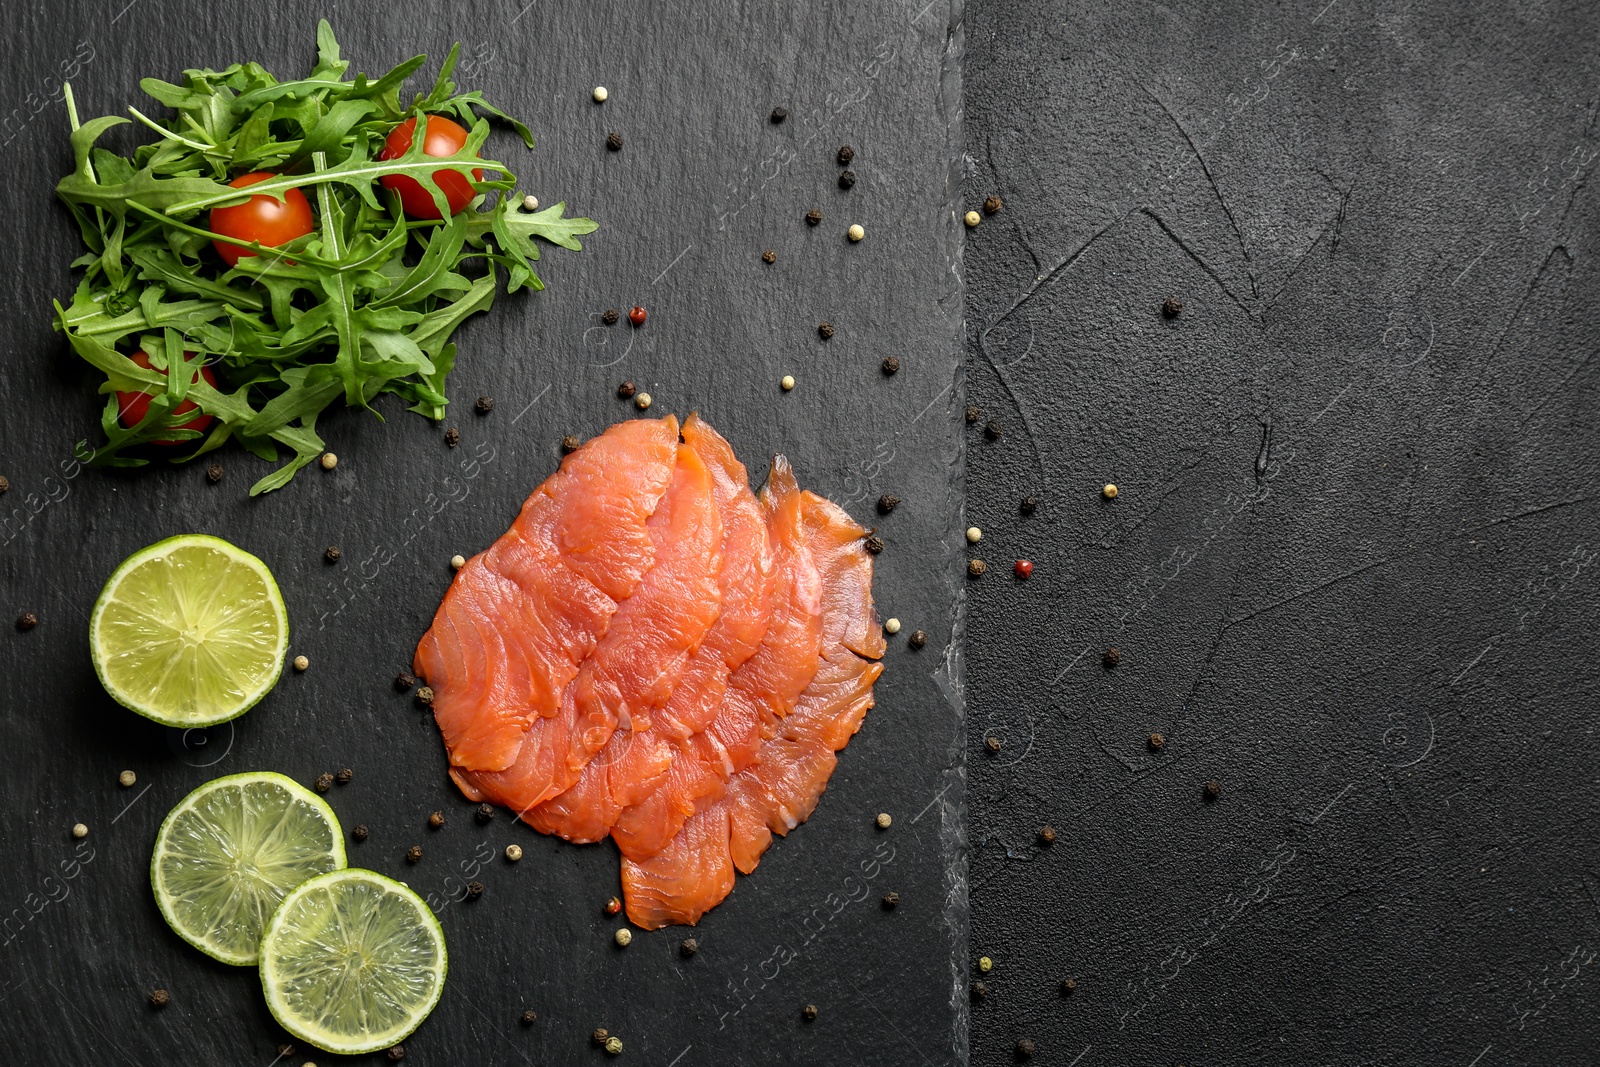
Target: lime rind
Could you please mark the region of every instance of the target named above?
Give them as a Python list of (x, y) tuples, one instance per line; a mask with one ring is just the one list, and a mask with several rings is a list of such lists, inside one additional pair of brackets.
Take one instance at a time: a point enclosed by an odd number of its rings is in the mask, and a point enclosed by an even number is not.
[[(331, 807), (323, 799), (284, 775), (266, 771), (233, 774), (203, 784), (178, 803), (162, 822), (151, 858), (151, 886), (161, 913), (173, 930), (196, 948), (225, 963), (242, 966), (257, 964), (261, 933), (285, 896), (309, 877), (344, 868), (348, 862), (341, 826)], [(246, 882), (235, 878), (240, 864), (248, 867)]]
[[(270, 570), (261, 560), (224, 540), (207, 535), (187, 534), (165, 539), (130, 555), (108, 579), (96, 602), (90, 623), (91, 652), (97, 675), (108, 693), (126, 708), (164, 725), (181, 728), (212, 726), (240, 716), (261, 700), (280, 679), (289, 641), (288, 617), (281, 592)], [(146, 565), (211, 552), (217, 557), (205, 560), (216, 573), (186, 589), (181, 573), (159, 573)], [(204, 630), (204, 640), (180, 642), (170, 622), (177, 617)], [(247, 588), (243, 597), (225, 595), (228, 581)], [(246, 617), (258, 627), (239, 624)]]
[(368, 1053), (396, 1045), (417, 1029), (439, 1002), (449, 966), (443, 929), (424, 901), (405, 885), (369, 870), (349, 868), (314, 877), (290, 892), (273, 916), (262, 938), (259, 969), (264, 995), (273, 1017), (291, 1034), (325, 1051), (344, 1054)]

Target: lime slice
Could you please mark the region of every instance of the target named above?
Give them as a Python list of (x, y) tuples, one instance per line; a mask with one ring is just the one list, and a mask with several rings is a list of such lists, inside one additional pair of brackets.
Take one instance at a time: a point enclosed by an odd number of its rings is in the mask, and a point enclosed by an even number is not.
[(268, 568), (259, 559), (216, 537), (184, 534), (154, 544), (128, 557), (109, 579), (97, 600), (90, 624), (91, 653), (102, 684), (119, 703), (146, 717), (174, 727), (202, 727), (233, 719), (250, 708), (270, 690), (279, 678), (288, 643), (288, 620), (282, 597)]
[(289, 892), (313, 876), (343, 868), (347, 862), (342, 832), (333, 810), (321, 798), (285, 776), (272, 772), (250, 772), (218, 778), (189, 793), (167, 816), (159, 831), (151, 863), (152, 888), (164, 918), (180, 936), (211, 956), (230, 964), (245, 965), (257, 963), (261, 938), (268, 921)]
[(269, 1010), (286, 1031), (328, 1052), (352, 1054), (375, 1051), (399, 1043), (420, 1025), (440, 999), (448, 966), (444, 934), (433, 913), (419, 896), (400, 883), (368, 870), (352, 868), (314, 877), (290, 893), (269, 923), (261, 944), (260, 975)]

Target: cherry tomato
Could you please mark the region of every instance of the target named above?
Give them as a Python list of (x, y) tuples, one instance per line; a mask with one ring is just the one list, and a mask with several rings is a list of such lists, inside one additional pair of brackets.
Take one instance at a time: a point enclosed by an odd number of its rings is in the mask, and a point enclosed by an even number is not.
[[(386, 175), (381, 180), (382, 185), (399, 193), (405, 212), (412, 217), (422, 219), (442, 219), (441, 215), (429, 191), (415, 179), (405, 175)], [(468, 132), (461, 125), (444, 116), (430, 115), (427, 120), (424, 155), (446, 157), (458, 154), (468, 139)], [(452, 216), (464, 209), (476, 195), (472, 183), (459, 171), (441, 169), (434, 172), (433, 179), (445, 195)], [(391, 130), (378, 157), (383, 160), (397, 159), (412, 147), (417, 119), (412, 117)], [(482, 180), (483, 171), (480, 167), (472, 171), (474, 180)]]
[[(209, 228), (214, 232), (245, 241), (258, 241), (263, 247), (274, 247), (310, 233), (315, 226), (309, 202), (297, 188), (286, 191), (283, 202), (270, 195), (257, 195), (240, 206), (215, 208), (211, 211)], [(241, 258), (256, 255), (252, 251), (235, 245), (213, 241), (213, 247), (230, 267), (236, 265)], [(231, 188), (243, 188), (277, 176), (270, 172), (261, 171), (240, 176), (229, 183)]]
[[(133, 427), (143, 420), (148, 413), (152, 398), (148, 392), (128, 392), (118, 391), (119, 419), (124, 427)], [(214, 422), (213, 416), (202, 414), (196, 418), (181, 425), (181, 428), (203, 432)], [(209, 385), (216, 387), (216, 378), (210, 366), (202, 366), (192, 380), (191, 384), (203, 375)], [(151, 362), (146, 352), (138, 351), (130, 357), (135, 364), (145, 369), (151, 369)], [(192, 401), (184, 399), (175, 410), (175, 414), (182, 414), (196, 409), (197, 405)], [(154, 443), (164, 445), (178, 444), (184, 442), (156, 439)], [(157, 373), (166, 374), (166, 370), (157, 368)], [(185, 358), (190, 357), (194, 353), (184, 352)]]

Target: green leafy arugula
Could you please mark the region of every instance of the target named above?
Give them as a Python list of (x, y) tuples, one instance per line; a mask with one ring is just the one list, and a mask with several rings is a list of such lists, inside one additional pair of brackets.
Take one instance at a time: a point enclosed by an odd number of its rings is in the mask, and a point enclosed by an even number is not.
[[(251, 496), (282, 487), (325, 449), (315, 420), (333, 402), (369, 409), (380, 395), (394, 394), (430, 420), (444, 418), (445, 382), (458, 354), (450, 337), (465, 319), (492, 306), (503, 270), (506, 291), (541, 290), (539, 240), (575, 251), (597, 222), (564, 216), (564, 203), (529, 212), (506, 163), (480, 157), (492, 120), (509, 126), (532, 149), (529, 128), (451, 80), (460, 46), (451, 49), (430, 91), (402, 104), (402, 85), (427, 62), (420, 54), (376, 79), (350, 71), (326, 19), (317, 25), (318, 62), (304, 79), (281, 82), (256, 62), (185, 72), (181, 86), (145, 78), (143, 91), (175, 114), (163, 124), (130, 107), (132, 119), (110, 116), (80, 123), (69, 85), (65, 89), (75, 167), (57, 185), (88, 250), (72, 264), (85, 272), (69, 304), (55, 303), (55, 320), (78, 355), (105, 375), (100, 447), (78, 442), (79, 456), (99, 465), (139, 466), (155, 454), (185, 462), (234, 440), (257, 457), (276, 463), (285, 449), (293, 456), (251, 488)], [(247, 199), (226, 183), (241, 174), (265, 170), (277, 175), (249, 187), (248, 196), (302, 192), (314, 207), (314, 232), (272, 249), (208, 231), (208, 211)], [(410, 220), (381, 179), (396, 175), (414, 178), (433, 198), (445, 220)], [(451, 157), (423, 154), (428, 116), (448, 116), (470, 130), (466, 143)], [(158, 135), (126, 157), (96, 145), (108, 128), (135, 121)], [(457, 171), (473, 182), (477, 197), (454, 217), (434, 175)], [(419, 122), (410, 150), (394, 159), (379, 159), (386, 136), (411, 116)], [(122, 424), (117, 392), (149, 393), (149, 411), (135, 426)], [(216, 240), (254, 251), (229, 269), (211, 248)], [(205, 431), (187, 428), (201, 413), (214, 419)], [(138, 350), (147, 355), (148, 369), (130, 358)]]

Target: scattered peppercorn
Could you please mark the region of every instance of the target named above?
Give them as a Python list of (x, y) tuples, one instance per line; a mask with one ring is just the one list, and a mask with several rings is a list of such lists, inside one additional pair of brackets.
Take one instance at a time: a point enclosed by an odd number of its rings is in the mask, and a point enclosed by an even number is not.
[(819, 225), (823, 218), (822, 212), (817, 209), (811, 209), (804, 217), (807, 224), (813, 227)]
[(898, 634), (902, 628), (900, 620), (896, 617), (892, 617), (884, 623), (883, 628), (886, 633), (892, 636)]
[(297, 655), (293, 661), (293, 666), (296, 671), (302, 672), (308, 669), (310, 664), (308, 657), (304, 655)]
[(984, 200), (983, 205), (983, 210), (985, 214), (992, 215), (998, 213), (1003, 208), (1003, 200), (997, 195), (991, 195)]
[(887, 909), (892, 910), (899, 904), (900, 900), (898, 892), (892, 891), (885, 895), (882, 899), (883, 906)]
[(624, 1048), (622, 1040), (616, 1036), (611, 1036), (606, 1041), (603, 1046), (606, 1052), (612, 1055), (620, 1055)]
[(403, 1045), (395, 1045), (388, 1049), (386, 1054), (388, 1059), (392, 1062), (397, 1062), (404, 1059), (406, 1054)]
[(369, 835), (369, 829), (366, 824), (357, 824), (352, 831), (352, 837), (358, 842), (365, 841)]
[(840, 173), (838, 183), (841, 189), (849, 190), (856, 183), (856, 176), (854, 172), (847, 169)]
[(563, 454), (569, 454), (577, 450), (582, 444), (581, 440), (575, 435), (565, 435), (561, 441), (561, 450)]
[(537, 210), (539, 206), (539, 201), (537, 197), (531, 194), (527, 194), (522, 201), (522, 209), (527, 212), (532, 212)]
[(633, 936), (631, 929), (623, 927), (616, 930), (614, 934), (614, 940), (618, 947), (626, 947), (631, 944)]
[(984, 431), (985, 437), (992, 441), (1000, 439), (1003, 435), (1003, 427), (998, 421), (991, 421), (985, 426)]
[(975, 578), (980, 577), (986, 572), (986, 562), (980, 559), (974, 559), (969, 561), (967, 569), (969, 577)]
[(606, 325), (614, 325), (620, 318), (620, 313), (614, 308), (606, 308), (601, 315), (602, 322)]
[(331, 545), (326, 548), (324, 555), (325, 561), (331, 564), (339, 562), (342, 555), (341, 549), (335, 545)]
[(645, 322), (647, 318), (647, 311), (643, 306), (635, 305), (629, 311), (628, 316), (631, 324), (636, 327), (642, 326)]
[(965, 537), (968, 543), (976, 544), (981, 541), (983, 536), (981, 528), (975, 526), (967, 528), (965, 532)]
[(494, 405), (494, 401), (492, 397), (485, 395), (477, 398), (474, 406), (475, 412), (479, 415), (486, 415), (493, 411)]
[(927, 636), (925, 632), (921, 630), (916, 630), (910, 636), (908, 640), (909, 646), (914, 649), (919, 649), (925, 646), (927, 642)]
[(1014, 573), (1017, 578), (1024, 580), (1030, 579), (1033, 569), (1033, 563), (1027, 559), (1016, 560), (1014, 567)]
[(978, 962), (978, 968), (981, 973), (989, 973), (993, 967), (993, 962), (991, 958), (987, 956), (982, 956)]
[(881, 365), (882, 373), (886, 376), (892, 376), (898, 372), (901, 366), (901, 362), (898, 357), (890, 355), (884, 358)]
[(328, 772), (324, 772), (315, 779), (314, 787), (318, 793), (327, 793), (331, 788), (334, 782), (334, 775)]
[(453, 570), (459, 571), (465, 567), (467, 562), (464, 556), (457, 554), (452, 556), (449, 562)]
[(828, 322), (823, 322), (818, 326), (817, 331), (820, 339), (827, 340), (834, 336), (835, 330), (834, 326)]
[(224, 473), (224, 469), (222, 464), (214, 462), (207, 467), (207, 479), (214, 484), (220, 482)]
[(606, 147), (613, 152), (620, 151), (623, 146), (623, 139), (620, 133), (613, 131), (608, 134), (606, 141)]
[(874, 555), (880, 554), (884, 550), (885, 542), (875, 534), (866, 537), (863, 546), (868, 553)]
[(976, 423), (981, 416), (981, 412), (979, 408), (975, 406), (968, 406), (965, 410), (965, 421), (969, 424)]
[(812, 1004), (807, 1004), (801, 1009), (802, 1018), (808, 1021), (813, 1021), (817, 1018), (819, 1013), (817, 1007)]
[(88, 835), (89, 829), (86, 824), (80, 822), (74, 824), (71, 830), (72, 836), (77, 839), (82, 839)]
[(969, 228), (974, 228), (981, 224), (982, 219), (979, 213), (974, 210), (968, 210), (963, 217), (964, 224)]
[(528, 1009), (521, 1014), (520, 1019), (521, 1024), (525, 1026), (531, 1026), (536, 1022), (538, 1017), (536, 1011)]
[(342, 768), (336, 773), (335, 778), (336, 783), (342, 785), (349, 784), (353, 779), (354, 773), (352, 768)]
[(1165, 745), (1165, 739), (1163, 734), (1159, 732), (1154, 732), (1149, 735), (1148, 742), (1150, 748), (1154, 751), (1158, 751)]
[(985, 745), (990, 752), (999, 752), (1002, 747), (1002, 741), (997, 737), (992, 735), (986, 738)]
[(17, 630), (25, 632), (30, 630), (38, 625), (38, 618), (36, 614), (32, 612), (24, 612), (18, 618), (16, 622)]
[(293, 1055), (295, 1050), (293, 1045), (288, 1043), (284, 1043), (277, 1046), (277, 1051), (280, 1058), (284, 1058)]
[(622, 903), (617, 897), (613, 896), (606, 901), (604, 911), (607, 916), (616, 916), (622, 909)]
[(603, 86), (596, 86), (592, 91), (592, 99), (597, 103), (603, 103), (608, 99), (609, 95), (608, 89)]
[(768, 249), (763, 252), (761, 257), (764, 262), (770, 265), (776, 262), (777, 257), (776, 250)]
[(882, 812), (877, 815), (875, 819), (875, 824), (878, 829), (885, 830), (892, 826), (892, 816), (886, 812)]
[(482, 896), (485, 890), (485, 886), (482, 882), (474, 880), (467, 883), (466, 888), (466, 900), (475, 900)]
[(1030, 515), (1034, 513), (1037, 507), (1037, 498), (1031, 495), (1028, 495), (1021, 498), (1019, 505), (1019, 509), (1023, 515)]
[(786, 108), (780, 106), (773, 109), (770, 115), (770, 121), (774, 124), (780, 124), (788, 117), (788, 112)]
[(417, 678), (406, 671), (402, 669), (397, 675), (394, 681), (394, 685), (397, 690), (403, 692), (408, 691), (417, 685)]
[(889, 494), (884, 494), (878, 499), (877, 508), (880, 514), (887, 515), (893, 512), (900, 502), (900, 498)]
[(653, 399), (648, 392), (640, 392), (634, 399), (635, 406), (640, 410), (646, 410), (652, 406)]
[(1105, 499), (1110, 500), (1116, 499), (1119, 493), (1118, 487), (1112, 483), (1107, 483), (1102, 490), (1102, 494)]
[(166, 1007), (170, 1002), (171, 998), (169, 992), (163, 988), (153, 990), (149, 997), (149, 1002), (152, 1007), (156, 1009), (161, 1009)]
[(796, 385), (796, 379), (791, 375), (785, 375), (780, 380), (780, 387), (784, 392), (792, 391)]
[(417, 702), (423, 705), (431, 705), (435, 694), (431, 687), (425, 685), (418, 688), (415, 695)]
[(10, 486), (9, 479), (4, 476), (0, 476), (0, 495), (10, 490)]
[(608, 1030), (604, 1028), (595, 1028), (591, 1034), (591, 1042), (597, 1046), (600, 1046), (604, 1044), (610, 1035)]
[(680, 943), (679, 949), (680, 953), (683, 957), (692, 957), (698, 950), (698, 944), (696, 939), (691, 937), (686, 939)]
[(409, 848), (405, 854), (405, 859), (410, 863), (414, 864), (420, 861), (423, 855), (423, 848), (419, 845), (414, 845)]
[(1221, 787), (1219, 782), (1212, 780), (1205, 783), (1204, 790), (1204, 795), (1207, 801), (1214, 801), (1220, 797)]
[(625, 380), (618, 385), (617, 394), (619, 398), (626, 399), (630, 399), (636, 394), (637, 390), (636, 384), (631, 380)]
[(433, 811), (428, 818), (428, 826), (432, 829), (436, 830), (441, 828), (446, 824), (446, 819), (442, 811)]
[(450, 427), (445, 431), (444, 440), (448, 447), (454, 448), (459, 444), (460, 438), (460, 434), (458, 429), (454, 427)]
[(1163, 302), (1161, 310), (1164, 316), (1168, 318), (1174, 318), (1181, 314), (1184, 305), (1175, 297), (1169, 297)]
[(987, 994), (987, 984), (981, 980), (975, 980), (971, 983), (970, 992), (973, 999), (980, 1000), (984, 998)]
[(1028, 1059), (1032, 1057), (1036, 1050), (1035, 1044), (1032, 1040), (1024, 1038), (1018, 1041), (1016, 1045), (1016, 1053), (1019, 1058)]
[(119, 774), (118, 779), (119, 784), (125, 788), (133, 787), (137, 780), (137, 776), (135, 772), (131, 770), (124, 770)]
[(504, 854), (506, 859), (510, 862), (517, 862), (522, 858), (523, 852), (521, 846), (513, 843), (506, 846)]
[(331, 452), (324, 452), (320, 459), (320, 464), (324, 470), (333, 470), (337, 465), (339, 461), (337, 455)]
[(1077, 985), (1076, 980), (1070, 977), (1062, 980), (1060, 987), (1062, 994), (1070, 996), (1075, 992)]
[(840, 147), (837, 153), (837, 157), (839, 165), (848, 165), (853, 159), (855, 155), (853, 148), (849, 145), (845, 145)]
[(486, 802), (479, 804), (475, 811), (475, 817), (478, 823), (486, 824), (494, 819), (495, 815), (495, 810), (493, 806)]
[(1120, 664), (1122, 655), (1118, 647), (1113, 646), (1107, 649), (1104, 653), (1102, 659), (1103, 665), (1108, 668), (1115, 668)]
[(864, 239), (865, 233), (864, 227), (859, 224), (853, 224), (847, 228), (847, 238), (852, 242), (859, 242)]
[(1055, 829), (1048, 825), (1044, 825), (1039, 831), (1038, 836), (1041, 844), (1047, 846), (1053, 845), (1057, 837), (1057, 833)]

